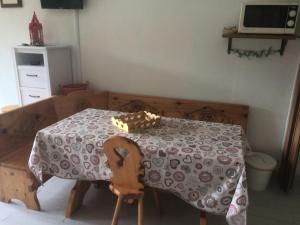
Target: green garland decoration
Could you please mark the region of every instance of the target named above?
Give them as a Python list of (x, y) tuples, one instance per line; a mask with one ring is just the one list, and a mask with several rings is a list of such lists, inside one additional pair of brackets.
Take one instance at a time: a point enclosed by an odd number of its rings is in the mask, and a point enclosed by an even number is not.
[(280, 53), (280, 50), (275, 50), (271, 47), (267, 48), (269, 49), (265, 49), (258, 51), (253, 50), (235, 49), (231, 49), (231, 52), (235, 54), (240, 58), (241, 58), (245, 57), (249, 59), (254, 58), (261, 58), (268, 57), (275, 54)]

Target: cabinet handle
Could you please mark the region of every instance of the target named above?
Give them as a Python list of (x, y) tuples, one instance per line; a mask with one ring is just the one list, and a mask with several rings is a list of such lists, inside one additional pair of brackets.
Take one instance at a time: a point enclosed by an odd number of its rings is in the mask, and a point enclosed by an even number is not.
[(36, 74), (26, 74), (26, 76), (31, 77), (38, 77), (38, 75)]
[(30, 95), (29, 96), (29, 97), (34, 98), (40, 98), (40, 96)]

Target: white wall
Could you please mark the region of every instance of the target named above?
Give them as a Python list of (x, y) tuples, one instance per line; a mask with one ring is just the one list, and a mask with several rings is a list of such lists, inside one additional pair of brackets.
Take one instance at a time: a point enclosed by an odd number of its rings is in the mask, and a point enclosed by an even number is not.
[[(255, 150), (266, 151), (280, 159), (286, 121), (297, 64), (299, 57), (300, 44), (298, 40), (289, 42), (284, 57), (274, 56), (264, 59), (241, 59), (226, 53), (227, 41), (221, 37), (223, 27), (238, 23), (240, 7), (240, 0), (147, 0), (88, 0), (85, 9), (80, 14), (82, 63), (84, 79), (90, 82), (91, 86), (95, 88), (121, 92), (192, 99), (219, 101), (247, 104), (250, 106), (248, 137)], [(279, 41), (260, 40), (238, 40), (233, 43), (235, 47), (258, 49), (267, 48), (271, 45), (277, 48), (281, 45)]]
[[(292, 89), (299, 60), (300, 41), (290, 41), (283, 57), (275, 56), (264, 59), (240, 59), (232, 55), (228, 56), (226, 52), (227, 41), (220, 36), (224, 26), (236, 24), (239, 18), (240, 0), (229, 0), (225, 2), (220, 0), (114, 0), (86, 0), (85, 10), (80, 11), (80, 34), (84, 80), (89, 81), (92, 87), (114, 91), (149, 95), (229, 102), (248, 104), (250, 108), (249, 128), (247, 132), (250, 142), (254, 149), (268, 152), (280, 159), (285, 126), (290, 102)], [(74, 18), (74, 10), (41, 10), (39, 0), (23, 0), (24, 7), (13, 9), (0, 9), (0, 106), (16, 103), (17, 99), (11, 51), (12, 46), (29, 41), (28, 26), (34, 9), (43, 25), (46, 43), (76, 45)], [(265, 48), (271, 45), (275, 48), (280, 46), (280, 41), (258, 40), (234, 40), (234, 47), (258, 49)]]
[(74, 12), (71, 10), (42, 10), (40, 4), (40, 0), (23, 0), (24, 8), (0, 8), (0, 30), (1, 28), (0, 37), (0, 107), (10, 104), (14, 104), (18, 103), (15, 79), (11, 48), (22, 43), (30, 43), (29, 36), (28, 26), (33, 14), (33, 11), (36, 11), (38, 18), (43, 25), (44, 31), (45, 43), (50, 44), (64, 44), (76, 46), (74, 35)]

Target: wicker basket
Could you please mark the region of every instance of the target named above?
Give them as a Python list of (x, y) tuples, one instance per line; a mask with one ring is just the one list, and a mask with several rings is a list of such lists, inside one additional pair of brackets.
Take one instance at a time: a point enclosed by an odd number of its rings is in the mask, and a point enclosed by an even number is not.
[(125, 115), (114, 117), (112, 117), (112, 124), (126, 132), (133, 132), (137, 131), (141, 129), (145, 129), (156, 126), (160, 124), (161, 117), (158, 115), (145, 111), (141, 111), (141, 112), (134, 113), (130, 113)]

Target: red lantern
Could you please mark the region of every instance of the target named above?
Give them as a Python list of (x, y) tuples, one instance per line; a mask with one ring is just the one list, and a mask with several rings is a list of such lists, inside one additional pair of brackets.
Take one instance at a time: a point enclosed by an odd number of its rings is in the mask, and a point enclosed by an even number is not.
[(43, 29), (42, 25), (39, 21), (37, 17), (35, 11), (34, 13), (31, 22), (29, 25), (30, 37), (31, 45), (36, 46), (42, 46), (44, 45), (43, 34)]

